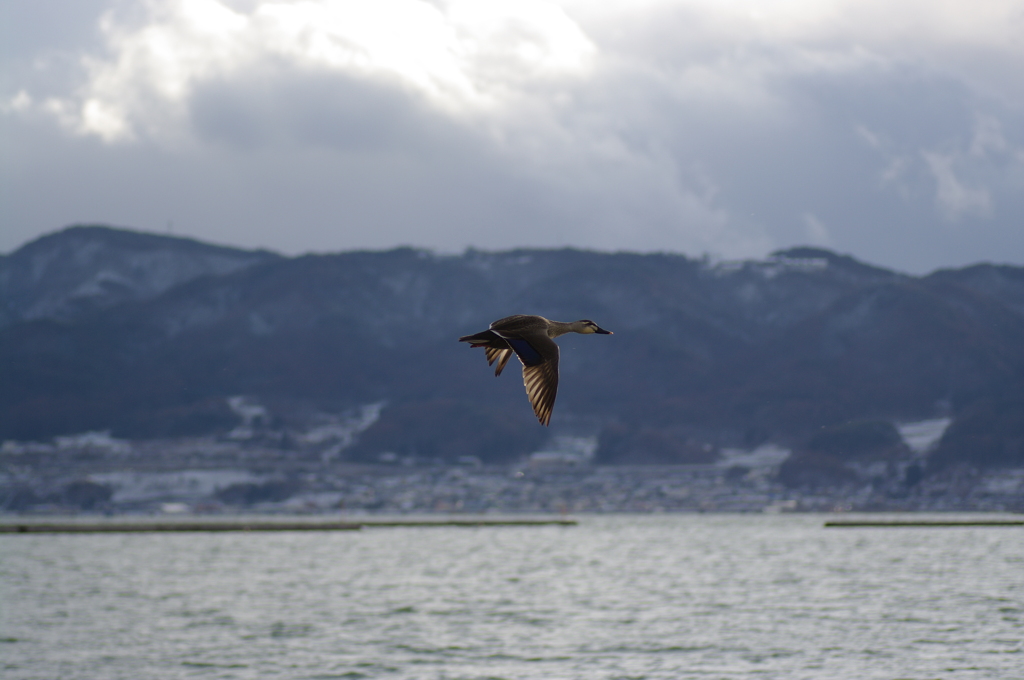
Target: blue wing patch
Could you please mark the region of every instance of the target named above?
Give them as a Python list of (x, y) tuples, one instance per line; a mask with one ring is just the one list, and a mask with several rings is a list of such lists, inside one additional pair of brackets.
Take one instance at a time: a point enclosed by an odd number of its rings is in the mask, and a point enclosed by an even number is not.
[(535, 366), (544, 362), (544, 360), (536, 349), (525, 340), (518, 338), (505, 338), (506, 342), (511, 346), (525, 366)]

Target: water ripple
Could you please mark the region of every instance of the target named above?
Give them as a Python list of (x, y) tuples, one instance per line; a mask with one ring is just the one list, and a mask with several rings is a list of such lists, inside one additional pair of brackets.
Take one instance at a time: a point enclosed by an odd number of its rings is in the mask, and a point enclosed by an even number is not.
[(709, 679), (934, 678), (974, 680), (1024, 677), (1024, 532), (1006, 528), (868, 529), (823, 530), (820, 516), (585, 517), (578, 527), (389, 528), (354, 533), (13, 535), (0, 537), (0, 670), (5, 678), (24, 679), (328, 678), (425, 680), (540, 679)]

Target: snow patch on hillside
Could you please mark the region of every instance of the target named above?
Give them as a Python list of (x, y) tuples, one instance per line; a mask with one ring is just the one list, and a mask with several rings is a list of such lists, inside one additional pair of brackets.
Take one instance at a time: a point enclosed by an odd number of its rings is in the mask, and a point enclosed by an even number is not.
[(921, 455), (928, 453), (935, 448), (951, 422), (952, 418), (941, 418), (900, 424), (895, 425), (906, 445), (916, 454)]

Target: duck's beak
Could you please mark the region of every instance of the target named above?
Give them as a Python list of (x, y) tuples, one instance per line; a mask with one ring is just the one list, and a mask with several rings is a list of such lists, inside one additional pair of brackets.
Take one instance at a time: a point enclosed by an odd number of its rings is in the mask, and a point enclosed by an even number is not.
[(610, 331), (609, 331), (599, 328), (597, 328), (594, 332), (597, 334), (614, 334)]

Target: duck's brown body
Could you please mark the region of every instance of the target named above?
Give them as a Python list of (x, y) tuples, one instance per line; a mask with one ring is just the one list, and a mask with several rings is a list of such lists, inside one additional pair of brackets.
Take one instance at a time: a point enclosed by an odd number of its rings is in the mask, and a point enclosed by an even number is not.
[(612, 334), (590, 321), (560, 322), (533, 315), (514, 315), (492, 322), (488, 330), (459, 338), (460, 342), (469, 342), (471, 347), (484, 347), (489, 366), (497, 362), (495, 376), (500, 375), (513, 352), (523, 365), (523, 377), (528, 397), (541, 424), (549, 425), (554, 402), (557, 393), (559, 349), (553, 338), (571, 332), (586, 334)]

